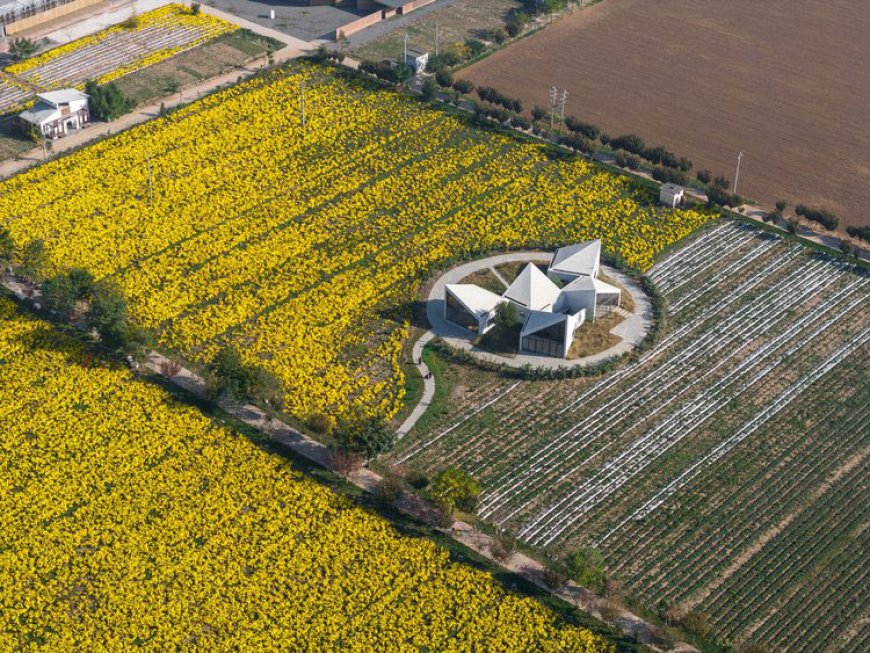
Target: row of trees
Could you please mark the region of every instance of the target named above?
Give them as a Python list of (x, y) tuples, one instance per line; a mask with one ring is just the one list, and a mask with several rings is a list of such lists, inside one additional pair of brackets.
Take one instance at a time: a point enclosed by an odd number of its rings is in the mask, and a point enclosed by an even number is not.
[(828, 230), (832, 230), (836, 229), (839, 223), (838, 219), (834, 214), (829, 211), (822, 209), (811, 208), (801, 204), (795, 206), (795, 213), (800, 216), (806, 219), (817, 223)]
[(855, 238), (857, 238), (869, 243), (870, 243), (870, 226), (848, 226), (846, 230), (849, 235)]
[(130, 317), (126, 299), (115, 283), (109, 280), (95, 280), (89, 271), (78, 268), (72, 268), (52, 274), (43, 241), (36, 239), (21, 248), (17, 248), (8, 230), (4, 228), (0, 230), (0, 256), (5, 266), (11, 267), (17, 274), (35, 284), (41, 284), (43, 299), (46, 308), (65, 320), (74, 320), (96, 332), (102, 344), (110, 348), (134, 351), (151, 342), (150, 334), (136, 325)]
[(389, 60), (376, 61), (365, 60), (360, 63), (359, 68), (360, 71), (386, 81), (399, 85), (407, 83), (414, 75), (413, 70), (408, 66), (403, 63), (397, 64)]
[(499, 105), (510, 111), (521, 113), (523, 109), (523, 105), (520, 99), (508, 97), (494, 88), (482, 86), (476, 89), (477, 94), (482, 101), (488, 102)]

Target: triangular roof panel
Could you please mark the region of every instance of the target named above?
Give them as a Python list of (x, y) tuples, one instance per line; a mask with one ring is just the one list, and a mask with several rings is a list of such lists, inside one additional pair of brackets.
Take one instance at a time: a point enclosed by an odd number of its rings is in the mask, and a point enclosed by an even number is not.
[(613, 295), (613, 294), (617, 295), (621, 294), (620, 289), (597, 278), (592, 279), (597, 294)]
[(551, 310), (559, 296), (561, 290), (534, 264), (529, 262), (502, 296), (529, 309), (537, 311), (549, 308)]
[(556, 313), (537, 311), (530, 311), (523, 325), (521, 332), (521, 337), (535, 333), (553, 325), (566, 321), (566, 315), (562, 313)]
[(592, 276), (600, 260), (601, 241), (597, 239), (560, 248), (555, 251), (549, 267), (549, 271), (559, 272), (574, 275), (583, 275)]
[(449, 284), (445, 287), (450, 293), (470, 311), (476, 315), (486, 314), (493, 310), (496, 306), (504, 301), (500, 296), (488, 290), (473, 284)]

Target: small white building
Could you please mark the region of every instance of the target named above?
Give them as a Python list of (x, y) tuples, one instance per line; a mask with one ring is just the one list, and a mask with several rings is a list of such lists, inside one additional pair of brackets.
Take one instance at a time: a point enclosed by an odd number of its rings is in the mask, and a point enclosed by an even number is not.
[(404, 64), (411, 68), (415, 75), (425, 71), (429, 57), (429, 52), (422, 52), (408, 48), (404, 55)]
[(659, 199), (660, 203), (672, 209), (674, 209), (682, 203), (685, 189), (677, 184), (671, 183), (666, 183), (661, 186)]
[(19, 119), (24, 122), (26, 126), (36, 127), (41, 135), (48, 138), (59, 138), (86, 125), (89, 121), (89, 107), (87, 95), (75, 89), (69, 88), (37, 94), (37, 102), (29, 109), (19, 114)]

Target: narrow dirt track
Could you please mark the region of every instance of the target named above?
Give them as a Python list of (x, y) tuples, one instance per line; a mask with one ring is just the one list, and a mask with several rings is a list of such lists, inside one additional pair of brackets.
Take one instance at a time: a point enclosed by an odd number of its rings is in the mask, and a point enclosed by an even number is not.
[(478, 84), (494, 86), (506, 94), (522, 98), (527, 107), (548, 105), (548, 90), (552, 84), (569, 91), (566, 113), (597, 124), (612, 135), (635, 132), (650, 145), (662, 144), (679, 155), (688, 156), (696, 166), (733, 178), (737, 152), (744, 151), (738, 191), (768, 205), (779, 199), (825, 207), (840, 215), (841, 224), (870, 224), (870, 3), (865, 0), (731, 0), (722, 3), (709, 0), (604, 0), (600, 4), (579, 11), (467, 69), (462, 76)]

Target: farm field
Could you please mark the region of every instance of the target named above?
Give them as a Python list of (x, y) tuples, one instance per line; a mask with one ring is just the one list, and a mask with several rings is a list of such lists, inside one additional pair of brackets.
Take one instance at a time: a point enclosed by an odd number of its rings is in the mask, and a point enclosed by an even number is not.
[(614, 577), (653, 609), (695, 610), (708, 614), (718, 636), (740, 642), (763, 642), (776, 651), (866, 650), (868, 606), (867, 501), (870, 443), (870, 280), (868, 274), (739, 223), (720, 221), (655, 265), (648, 274), (668, 299), (669, 327), (665, 336), (636, 362), (597, 380), (519, 381), (491, 375), (441, 401), (442, 410), (402, 440), (388, 460), (406, 470), (432, 471), (455, 464), (479, 478), (483, 487), (478, 515), (516, 533), (521, 540), (560, 555), (587, 544), (600, 548)]
[(738, 191), (769, 206), (779, 199), (827, 208), (840, 216), (841, 224), (866, 225), (866, 208), (870, 203), (870, 73), (870, 49), (863, 47), (870, 27), (870, 4), (857, 0), (802, 2), (798, 12), (788, 0), (709, 2), (702, 0), (607, 0), (576, 13), (466, 69), (462, 75), (477, 84), (494, 86), (510, 96), (522, 98), (526, 106), (548, 105), (548, 90), (553, 84), (570, 92), (565, 113), (596, 124), (612, 135), (637, 132), (650, 146), (660, 144), (693, 161), (696, 169), (708, 168), (733, 180), (738, 151), (744, 151)]
[(127, 650), (373, 651), (389, 643), (394, 650), (479, 650), (482, 644), (500, 651), (546, 651), (609, 652), (611, 644), (532, 599), (506, 590), (489, 574), (452, 560), (450, 554), (425, 538), (401, 535), (388, 521), (294, 470), (288, 461), (270, 452), (266, 443), (254, 441), (128, 372), (92, 357), (80, 345), (40, 321), (17, 313), (14, 303), (0, 297), (0, 456), (4, 471), (0, 478), (0, 623), (0, 649), (68, 651)]
[[(243, 66), (253, 59), (265, 55), (269, 47), (280, 50), (278, 41), (273, 42), (247, 30), (242, 29), (225, 34), (174, 56), (126, 75), (116, 80), (115, 84), (124, 95), (139, 105), (164, 97), (175, 88), (182, 89), (186, 86), (215, 77)], [(245, 74), (251, 70), (239, 70), (239, 74)]]
[[(474, 252), (602, 238), (606, 250), (638, 270), (650, 267), (657, 253), (711, 219), (709, 212), (693, 210), (670, 212), (652, 204), (652, 191), (572, 156), (503, 133), (475, 128), (459, 117), (320, 66), (301, 62), (257, 77), (71, 155), (26, 172), (0, 184), (0, 212), (19, 247), (37, 239), (44, 241), (51, 269), (84, 266), (98, 277), (116, 279), (131, 302), (135, 319), (156, 331), (162, 344), (205, 361), (225, 343), (237, 343), (248, 362), (265, 365), (283, 379), (289, 411), (304, 420), (319, 412), (341, 413), (356, 404), (374, 415), (389, 418), (400, 408), (404, 383), (400, 357), (417, 288), (433, 271)], [(300, 83), (305, 82), (306, 126), (301, 126)]]
[(504, 29), (506, 16), (512, 10), (522, 7), (520, 0), (462, 0), (429, 11), (413, 12), (401, 20), (408, 26), (403, 30), (392, 26), (390, 21), (373, 26), (350, 36), (350, 54), (355, 57), (377, 61), (384, 59), (399, 60), (402, 55), (404, 44), (404, 33), (408, 34), (408, 47), (425, 52), (435, 53), (435, 31), (437, 25), (439, 32), (439, 52), (463, 48), (466, 40), (470, 38), (480, 38), (487, 30)]
[(27, 85), (44, 90), (73, 86), (81, 88), (89, 80), (105, 83), (139, 69), (167, 59), (180, 52), (236, 29), (233, 25), (221, 19), (203, 14), (193, 15), (189, 9), (181, 5), (168, 5), (139, 16), (136, 27), (116, 26), (52, 49), (28, 59), (8, 66), (5, 71), (12, 79), (0, 79), (0, 113), (15, 111), (33, 96)]

